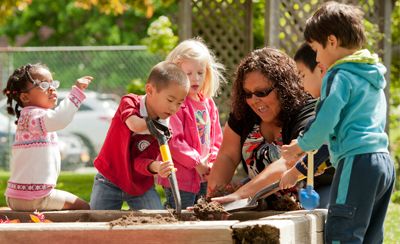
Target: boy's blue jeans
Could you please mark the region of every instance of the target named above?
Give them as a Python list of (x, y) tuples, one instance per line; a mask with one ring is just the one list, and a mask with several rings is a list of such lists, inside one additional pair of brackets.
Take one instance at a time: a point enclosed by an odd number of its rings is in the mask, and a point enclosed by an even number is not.
[(92, 192), (91, 194), (90, 207), (93, 210), (120, 210), (124, 201), (126, 201), (129, 206), (131, 210), (150, 209), (163, 209), (159, 196), (154, 187), (151, 188), (141, 196), (133, 196), (123, 191), (99, 173), (95, 177)]
[(394, 184), (395, 174), (394, 165), (388, 153), (368, 153), (349, 157), (342, 159), (338, 164), (331, 188), (330, 201), (327, 220), (325, 228), (325, 243), (383, 243), (383, 225)]
[[(194, 205), (201, 196), (205, 196), (207, 192), (207, 182), (202, 182), (200, 186), (200, 190), (197, 194), (195, 193), (183, 191), (178, 191), (180, 192), (182, 209), (186, 209), (186, 208)], [(164, 187), (164, 189), (166, 200), (165, 204), (164, 204), (166, 208), (169, 207), (174, 209), (175, 207), (175, 203), (172, 192), (171, 188), (167, 187)]]

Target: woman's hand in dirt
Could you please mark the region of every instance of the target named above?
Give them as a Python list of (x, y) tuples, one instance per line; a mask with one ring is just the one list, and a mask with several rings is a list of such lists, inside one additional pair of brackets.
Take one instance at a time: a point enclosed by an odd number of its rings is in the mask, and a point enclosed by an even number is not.
[(84, 76), (76, 80), (75, 85), (76, 86), (81, 90), (84, 91), (92, 81), (94, 78), (90, 76)]
[(217, 197), (211, 198), (211, 202), (212, 201), (218, 202), (222, 204), (223, 203), (227, 203), (242, 199), (241, 196), (235, 193), (231, 193), (233, 194), (225, 195), (227, 196)]

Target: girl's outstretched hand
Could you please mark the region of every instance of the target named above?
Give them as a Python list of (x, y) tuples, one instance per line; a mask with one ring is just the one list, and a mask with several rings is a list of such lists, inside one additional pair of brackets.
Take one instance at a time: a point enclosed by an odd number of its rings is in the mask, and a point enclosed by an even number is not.
[(90, 76), (84, 76), (76, 80), (75, 85), (76, 86), (83, 91), (85, 90), (94, 78)]

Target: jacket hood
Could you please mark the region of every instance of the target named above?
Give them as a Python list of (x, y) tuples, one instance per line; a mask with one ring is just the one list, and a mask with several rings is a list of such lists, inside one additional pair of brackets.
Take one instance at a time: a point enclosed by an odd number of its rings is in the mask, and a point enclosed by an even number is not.
[(371, 54), (366, 48), (361, 50), (357, 51), (351, 55), (345, 57), (335, 62), (329, 69), (339, 68), (355, 74), (362, 77), (378, 89), (383, 89), (386, 85), (386, 80), (384, 79), (384, 75), (386, 72), (385, 66), (380, 63), (377, 54)]

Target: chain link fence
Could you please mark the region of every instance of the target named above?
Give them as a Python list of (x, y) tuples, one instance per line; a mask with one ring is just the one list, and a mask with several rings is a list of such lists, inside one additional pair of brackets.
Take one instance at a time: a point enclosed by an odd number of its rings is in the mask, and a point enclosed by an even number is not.
[(90, 75), (95, 78), (94, 82), (90, 85), (90, 89), (100, 92), (113, 93), (120, 95), (125, 94), (127, 85), (133, 80), (138, 79), (145, 81), (152, 66), (162, 60), (162, 57), (152, 54), (147, 51), (145, 46), (93, 46), (89, 47), (48, 47), (0, 48), (1, 85), (0, 87), (3, 91), (9, 76), (17, 67), (30, 63), (42, 63), (47, 65), (53, 74), (54, 79), (61, 80), (61, 88), (68, 88), (72, 86), (77, 78), (86, 75)]

